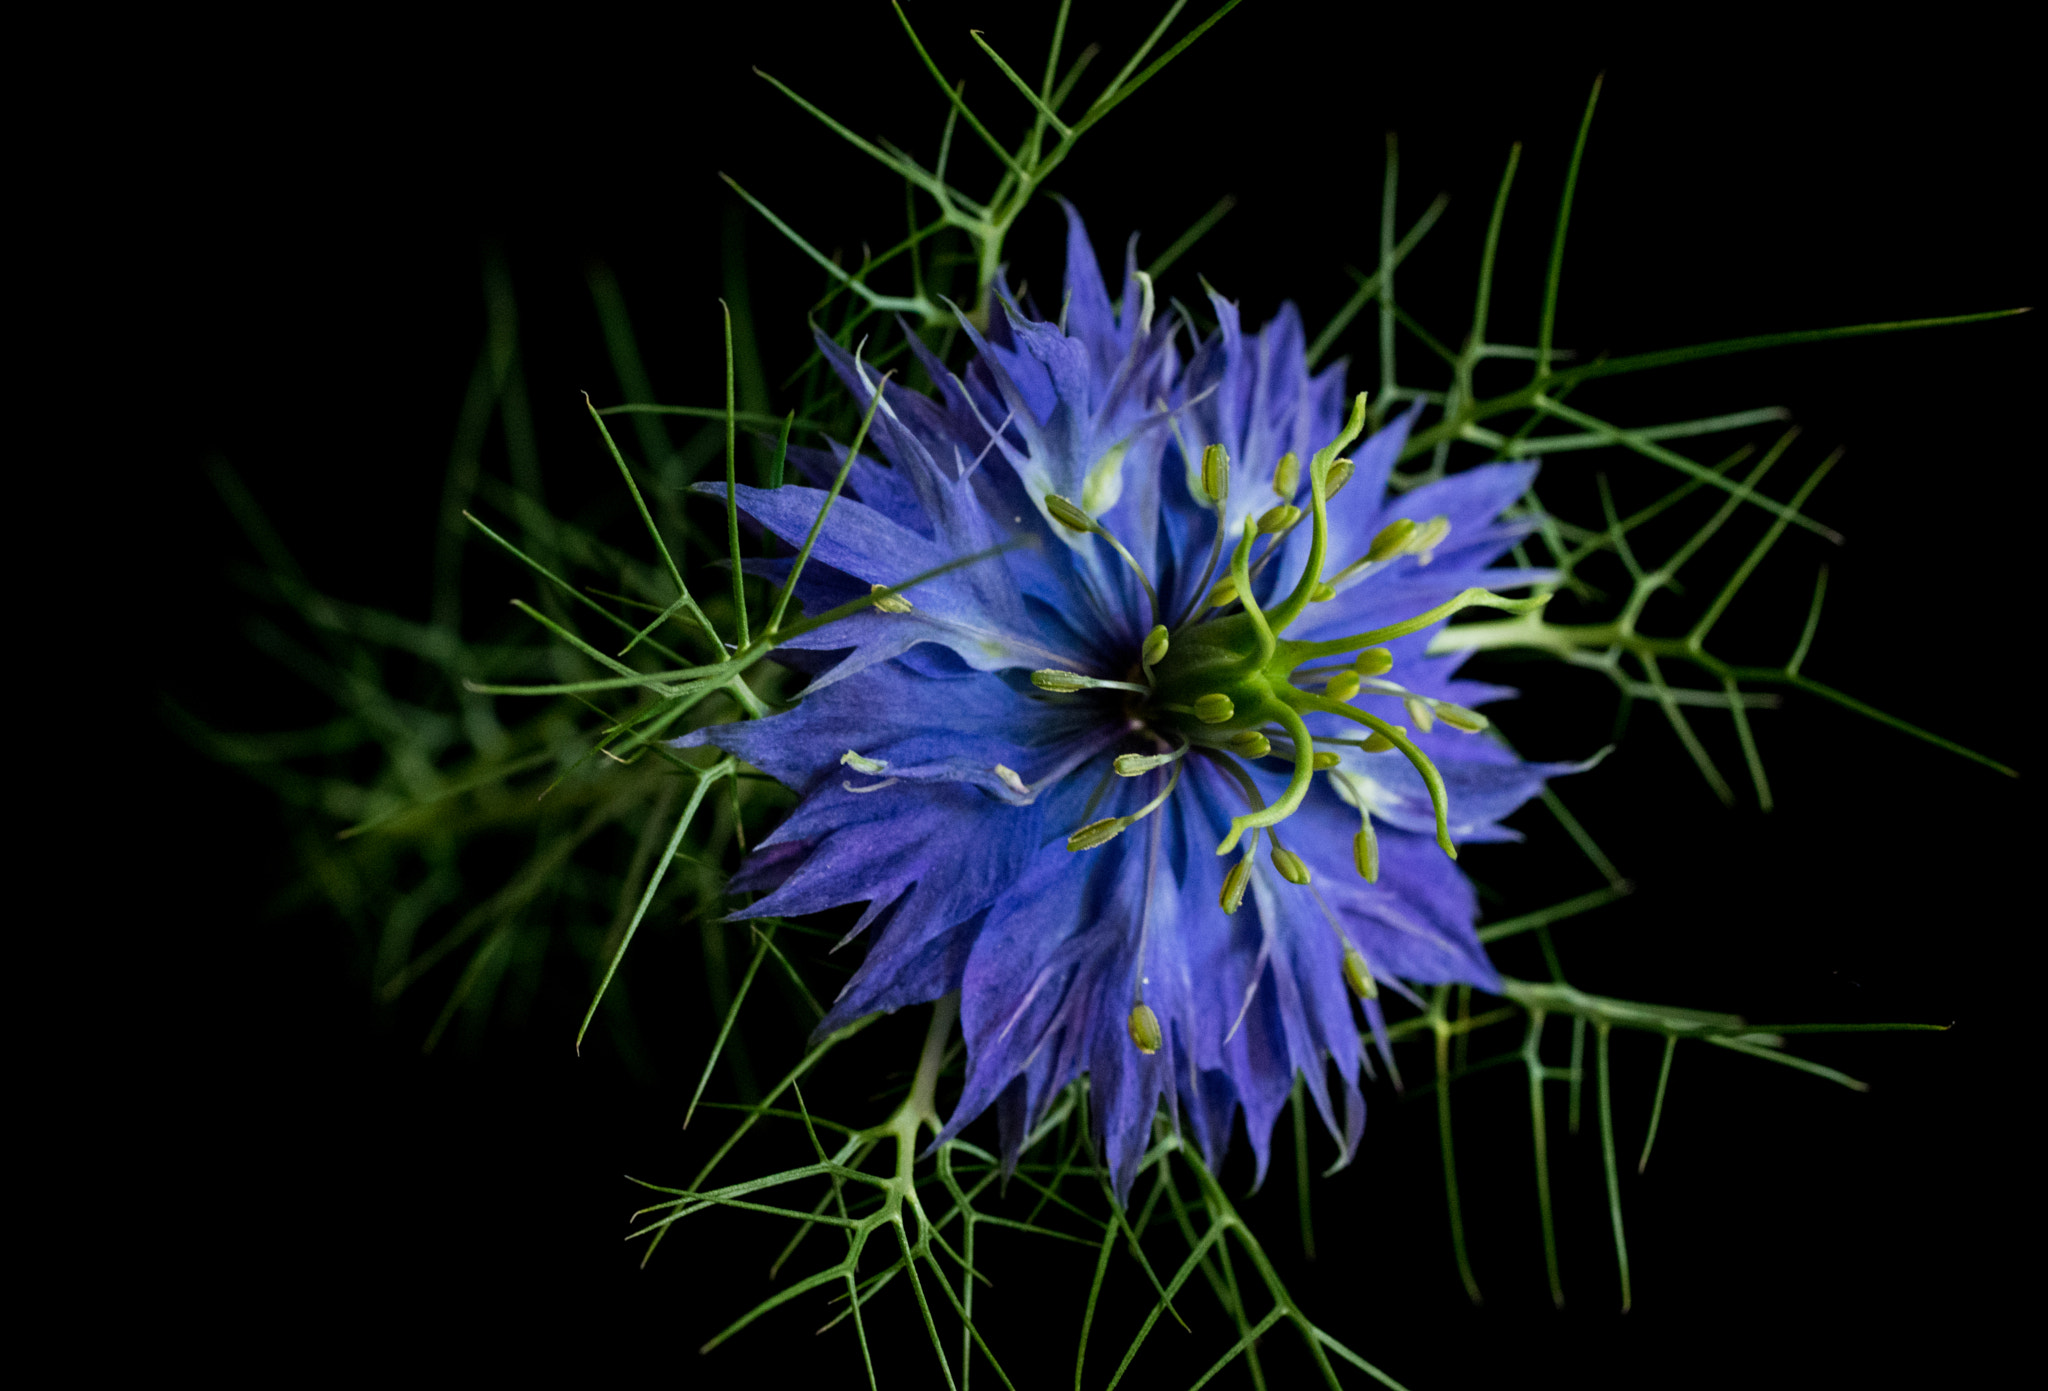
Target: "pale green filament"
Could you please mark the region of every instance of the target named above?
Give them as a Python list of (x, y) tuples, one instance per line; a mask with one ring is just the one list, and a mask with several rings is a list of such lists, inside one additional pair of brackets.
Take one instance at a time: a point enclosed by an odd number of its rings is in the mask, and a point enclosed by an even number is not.
[(1072, 530), (1100, 537), (1108, 543), (1126, 563), (1139, 580), (1147, 596), (1154, 624), (1160, 623), (1161, 610), (1157, 594), (1143, 568), (1122, 542), (1101, 523), (1069, 500), (1057, 494), (1048, 494), (1045, 501), (1046, 508), (1058, 522)]
[(1101, 819), (1083, 826), (1070, 835), (1067, 846), (1071, 853), (1096, 848), (1114, 839), (1125, 830), (1159, 809), (1171, 796), (1177, 786), (1182, 770), (1181, 764), (1175, 762), (1165, 787), (1159, 794), (1133, 814)]

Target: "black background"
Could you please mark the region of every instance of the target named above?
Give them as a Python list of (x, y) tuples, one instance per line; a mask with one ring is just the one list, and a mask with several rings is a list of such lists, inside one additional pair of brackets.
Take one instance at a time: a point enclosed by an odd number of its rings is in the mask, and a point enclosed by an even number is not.
[[(582, 276), (594, 256), (616, 270), (665, 399), (713, 400), (724, 168), (830, 248), (897, 236), (901, 191), (748, 73), (759, 62), (858, 128), (930, 156), (944, 108), (887, 8), (761, 8), (704, 25), (602, 16), (434, 33), (373, 19), (294, 19), (262, 33), (168, 29), (136, 36), (38, 119), (67, 325), (51, 376), (71, 399), (72, 449), (112, 477), (161, 590), (140, 606), (162, 687), (228, 726), (289, 728), (320, 707), (247, 648), (222, 562), (244, 551), (200, 472), (210, 450), (237, 465), (319, 585), (424, 618), (442, 460), (484, 321), (478, 269), (489, 246), (510, 265), (549, 485), (571, 500), (610, 484), (577, 395), (612, 384)], [(1899, 1383), (1968, 1376), (2017, 1326), (2037, 1243), (2021, 1138), (2031, 977), (2013, 892), (2032, 867), (2020, 784), (1810, 701), (1759, 718), (1781, 808), (1722, 811), (1660, 723), (1640, 713), (1619, 755), (1570, 791), (1639, 893), (1562, 934), (1581, 987), (1783, 1019), (1956, 1021), (1949, 1034), (1816, 1042), (1802, 1050), (1871, 1080), (1866, 1096), (1760, 1063), (1683, 1049), (1656, 1161), (1625, 1181), (1638, 1307), (1618, 1317), (1592, 1131), (1558, 1146), (1568, 1310), (1552, 1313), (1542, 1284), (1517, 1071), (1472, 1083), (1459, 1118), (1484, 1311), (1465, 1307), (1447, 1252), (1429, 1106), (1378, 1094), (1361, 1162), (1317, 1190), (1322, 1259), (1296, 1258), (1289, 1175), (1246, 1205), (1313, 1313), (1413, 1387), (1475, 1384), (1483, 1377)], [(1373, 253), (1383, 132), (1402, 133), (1405, 223), (1441, 188), (1452, 212), (1403, 275), (1404, 299), (1428, 324), (1459, 324), (1493, 187), (1510, 141), (1527, 142), (1502, 254), (1495, 336), (1528, 340), (1559, 180), (1588, 84), (1607, 71), (1566, 268), (1561, 343), (1618, 353), (1751, 332), (2012, 307), (2037, 294), (2022, 244), (2021, 72), (2015, 36), (1962, 21), (1941, 36), (1791, 35), (1765, 12), (1675, 31), (1322, 17), (1240, 10), (1090, 139), (1056, 180), (1107, 246), (1134, 228), (1157, 251), (1224, 192), (1240, 205), (1174, 273), (1186, 298), (1199, 271), (1261, 321), (1287, 296), (1320, 324)], [(751, 1225), (718, 1226), (639, 1273), (621, 1243), (629, 1172), (676, 1177), (706, 1143), (676, 1128), (698, 1051), (667, 1058), (654, 1078), (569, 1051), (576, 992), (475, 1054), (419, 1058), (417, 1021), (378, 1022), (320, 921), (266, 911), (291, 870), (277, 810), (261, 791), (145, 730), (147, 802), (161, 873), (106, 927), (121, 988), (91, 994), (106, 1045), (87, 1107), (118, 1193), (148, 1174), (143, 1236), (93, 1264), (182, 1337), (224, 1350), (287, 1343), (305, 1356), (482, 1367), (576, 1347), (590, 1370), (650, 1364), (686, 1385), (729, 1385), (774, 1366), (857, 1377), (855, 1349), (808, 1307), (701, 1361), (695, 1344), (765, 1290)], [(1795, 408), (1811, 459), (1839, 443), (1849, 454), (1812, 506), (1849, 545), (1795, 536), (1730, 623), (1730, 656), (1776, 661), (1789, 644), (1815, 563), (1835, 566), (1811, 673), (2029, 769), (2013, 666), (2026, 506), (2032, 319), (1731, 359), (1584, 394), (1644, 421), (1771, 403)], [(1016, 1253), (987, 1298), (1021, 1386), (1065, 1384), (1087, 1265)], [(1050, 9), (918, 6), (938, 61), (993, 112), (1010, 98), (961, 32), (971, 22), (1014, 61), (1042, 53)], [(770, 377), (795, 366), (816, 274), (756, 220), (744, 232)], [(1548, 716), (1509, 725), (1534, 755), (1577, 755), (1605, 740), (1610, 698), (1596, 679), (1540, 668), (1518, 674)], [(1546, 836), (1472, 860), (1520, 908), (1593, 886), (1567, 847)], [(1622, 1152), (1640, 1144), (1656, 1046), (1616, 1040)], [(1024, 215), (1009, 252), (1023, 279), (1057, 279), (1060, 219), (1048, 203)], [(1145, 1385), (1184, 1384), (1217, 1347), (1162, 1326)], [(684, 958), (650, 953), (637, 997), (700, 1011)], [(1138, 21), (1083, 9), (1070, 32), (1121, 60)], [(927, 1356), (901, 1338), (884, 1384), (938, 1384)], [(907, 1064), (919, 1024), (894, 1020), (872, 1066)]]

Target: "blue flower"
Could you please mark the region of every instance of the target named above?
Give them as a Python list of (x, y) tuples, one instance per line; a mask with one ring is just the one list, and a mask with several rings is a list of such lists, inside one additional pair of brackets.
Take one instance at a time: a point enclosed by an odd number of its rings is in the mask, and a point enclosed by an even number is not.
[[(1460, 602), (1511, 606), (1483, 591), (1538, 581), (1540, 572), (1490, 568), (1529, 526), (1500, 516), (1528, 487), (1533, 464), (1491, 464), (1397, 495), (1386, 484), (1416, 414), (1411, 408), (1363, 440), (1364, 397), (1346, 407), (1341, 364), (1311, 376), (1294, 307), (1248, 337), (1232, 304), (1210, 295), (1219, 328), (1184, 361), (1131, 245), (1114, 307), (1080, 219), (1069, 208), (1068, 279), (1055, 321), (1005, 300), (958, 377), (910, 338), (938, 396), (904, 390), (821, 338), (820, 346), (865, 407), (883, 390), (870, 432), (883, 460), (856, 457), (797, 588), (813, 613), (975, 554), (1010, 545), (779, 649), (815, 676), (796, 708), (769, 718), (700, 730), (682, 741), (731, 751), (799, 792), (799, 805), (734, 879), (735, 890), (763, 892), (745, 916), (795, 915), (864, 902), (848, 938), (867, 937), (867, 956), (819, 1029), (959, 991), (968, 1073), (948, 1134), (994, 1105), (1007, 1159), (1061, 1088), (1087, 1073), (1097, 1138), (1120, 1196), (1127, 1191), (1161, 1103), (1217, 1165), (1241, 1106), (1262, 1177), (1274, 1122), (1298, 1073), (1348, 1161), (1364, 1126), (1359, 1076), (1371, 1066), (1355, 1007), (1385, 1047), (1377, 984), (1500, 983), (1474, 933), (1475, 895), (1452, 860), (1454, 843), (1514, 838), (1498, 822), (1565, 767), (1527, 764), (1484, 736), (1474, 707), (1513, 692), (1455, 679), (1460, 655), (1429, 656), (1429, 637)], [(770, 533), (800, 546), (828, 497), (820, 487), (739, 488), (739, 505)], [(800, 473), (823, 484), (847, 463), (840, 449), (791, 452)], [(751, 567), (782, 579), (789, 560)]]

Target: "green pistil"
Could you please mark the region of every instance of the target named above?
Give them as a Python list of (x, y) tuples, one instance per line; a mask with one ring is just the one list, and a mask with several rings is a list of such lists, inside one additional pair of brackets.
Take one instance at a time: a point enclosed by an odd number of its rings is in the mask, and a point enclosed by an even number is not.
[(1273, 719), (1284, 726), (1295, 743), (1294, 769), (1288, 786), (1278, 801), (1264, 808), (1233, 818), (1230, 831), (1216, 849), (1218, 855), (1229, 854), (1245, 831), (1272, 826), (1292, 815), (1305, 798), (1315, 769), (1311, 736), (1300, 716), (1293, 707), (1279, 699), (1271, 699), (1261, 719)]
[(1344, 717), (1371, 728), (1405, 756), (1423, 778), (1433, 803), (1438, 844), (1452, 860), (1457, 858), (1457, 851), (1449, 836), (1447, 820), (1447, 794), (1440, 775), (1430, 760), (1406, 736), (1399, 727), (1377, 716), (1319, 695), (1297, 693), (1298, 698), (1308, 707)]

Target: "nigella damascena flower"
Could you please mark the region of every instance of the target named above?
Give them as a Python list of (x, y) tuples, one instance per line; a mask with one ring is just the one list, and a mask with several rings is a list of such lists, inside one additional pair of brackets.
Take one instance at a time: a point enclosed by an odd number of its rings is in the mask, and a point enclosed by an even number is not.
[[(887, 383), (870, 430), (884, 462), (857, 457), (798, 585), (812, 613), (1006, 543), (1022, 542), (799, 640), (817, 674), (794, 710), (688, 736), (736, 754), (800, 792), (800, 804), (735, 879), (735, 889), (768, 891), (745, 916), (791, 915), (865, 902), (849, 937), (868, 937), (866, 957), (819, 1030), (959, 990), (968, 1075), (948, 1133), (995, 1105), (1008, 1157), (1062, 1086), (1087, 1073), (1098, 1138), (1120, 1194), (1127, 1189), (1161, 1101), (1217, 1164), (1240, 1106), (1263, 1174), (1272, 1125), (1298, 1072), (1348, 1160), (1364, 1126), (1359, 1074), (1369, 1065), (1353, 999), (1380, 1033), (1377, 982), (1500, 984), (1474, 933), (1475, 896), (1452, 860), (1454, 842), (1513, 838), (1498, 822), (1562, 767), (1525, 764), (1484, 736), (1474, 706), (1512, 693), (1454, 678), (1460, 657), (1426, 653), (1442, 612), (1473, 587), (1528, 585), (1535, 573), (1488, 568), (1527, 528), (1498, 518), (1528, 485), (1533, 464), (1485, 465), (1398, 496), (1386, 484), (1415, 412), (1361, 440), (1365, 400), (1346, 405), (1340, 365), (1311, 377), (1294, 308), (1248, 337), (1232, 304), (1211, 295), (1220, 328), (1184, 362), (1131, 248), (1115, 313), (1081, 222), (1070, 212), (1067, 283), (1056, 322), (1006, 302), (959, 377), (910, 340), (940, 390), (935, 400)], [(784, 542), (802, 544), (828, 495), (792, 486), (739, 492), (741, 508)], [(820, 345), (866, 407), (879, 376), (823, 339)], [(808, 478), (828, 482), (845, 462), (845, 451), (792, 455)]]

